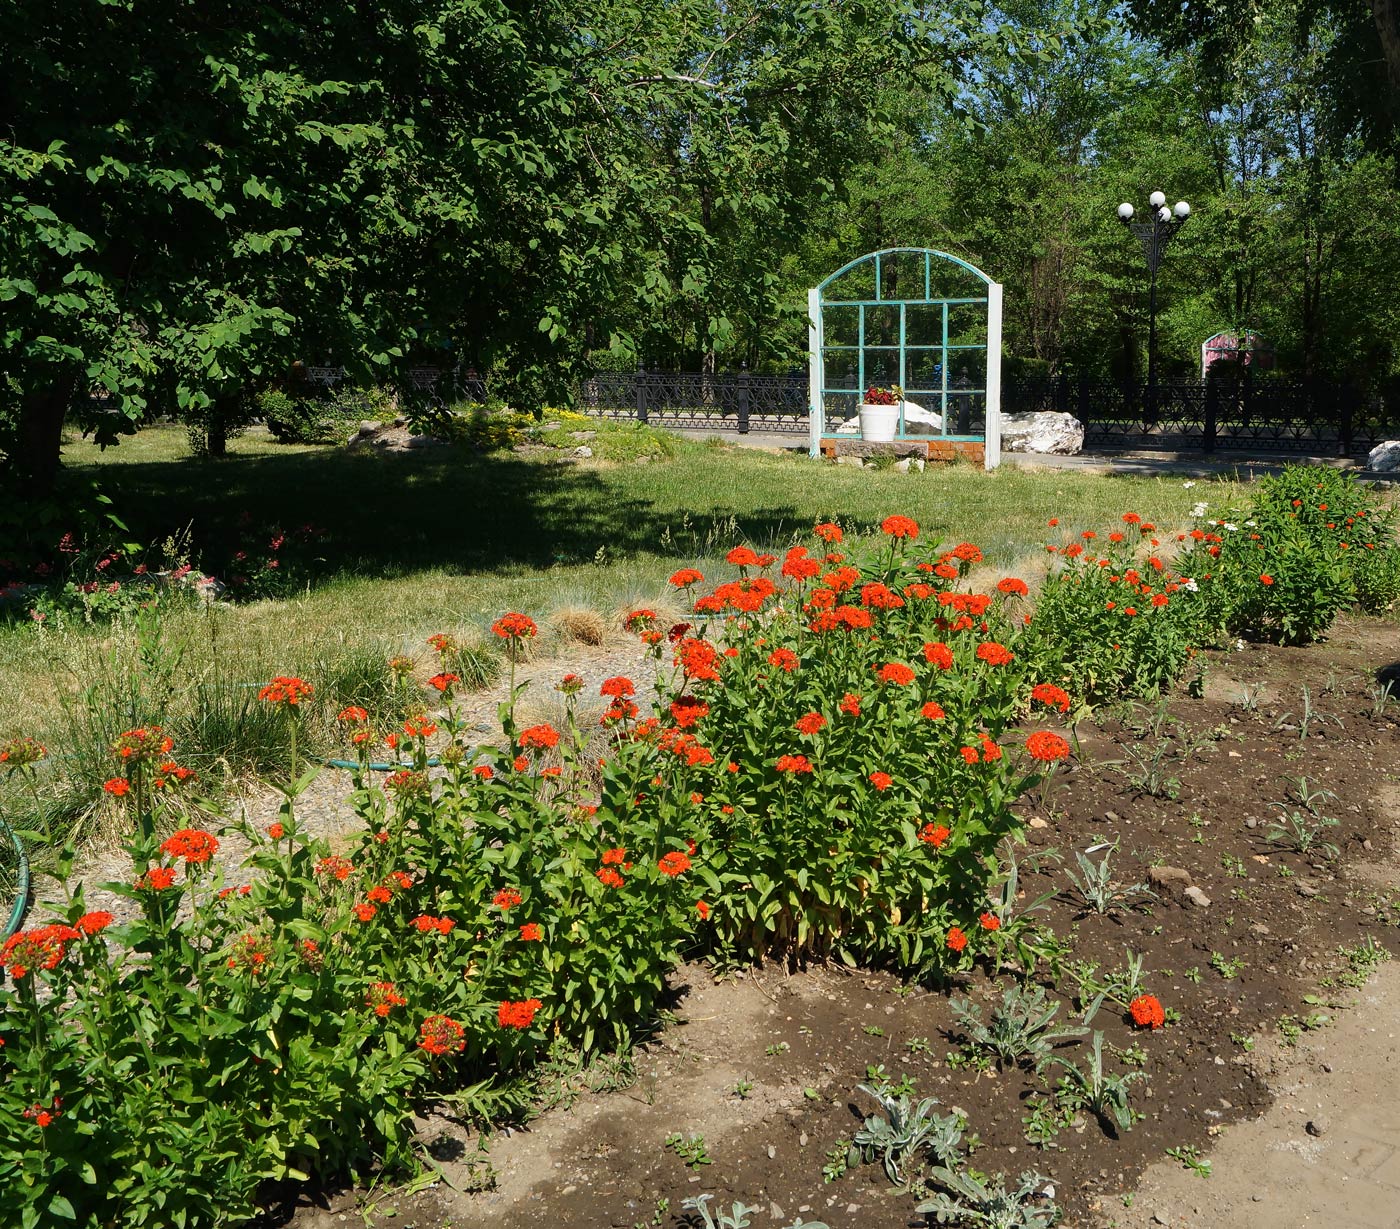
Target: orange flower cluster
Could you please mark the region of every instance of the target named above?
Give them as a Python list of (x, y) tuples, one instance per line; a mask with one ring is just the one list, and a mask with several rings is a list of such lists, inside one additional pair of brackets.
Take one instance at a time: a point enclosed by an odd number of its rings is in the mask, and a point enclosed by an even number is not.
[(388, 1016), (394, 1006), (406, 1006), (407, 1000), (398, 993), (393, 983), (385, 981), (371, 983), (366, 995), (366, 1005), (371, 1008), (376, 1016), (383, 1018)]
[(523, 898), (520, 892), (514, 888), (502, 888), (493, 897), (493, 904), (505, 912), (509, 910), (522, 902)]
[(839, 526), (830, 522), (816, 524), (813, 531), (817, 537), (829, 543), (840, 543), (843, 538), (843, 532)]
[(435, 932), (442, 935), (447, 935), (455, 927), (455, 922), (451, 919), (443, 917), (434, 917), (427, 915), (419, 915), (413, 919), (411, 924), (421, 933)]
[(1134, 1024), (1140, 1027), (1148, 1027), (1154, 1030), (1165, 1025), (1165, 1011), (1159, 1000), (1154, 995), (1140, 995), (1129, 1004), (1129, 1011)]
[(676, 647), (675, 661), (681, 668), (686, 678), (701, 681), (715, 681), (719, 679), (718, 665), (719, 654), (715, 646), (704, 640), (691, 637), (683, 637)]
[(926, 661), (941, 670), (950, 670), (954, 664), (954, 656), (948, 645), (943, 642), (930, 642), (923, 645), (923, 653)]
[(794, 651), (786, 648), (779, 648), (769, 655), (768, 661), (770, 665), (787, 673), (792, 673), (798, 669), (800, 660)]
[(893, 778), (887, 773), (880, 771), (875, 771), (870, 773), (868, 778), (878, 791), (882, 792), (888, 789), (893, 783)]
[(1068, 711), (1072, 699), (1066, 691), (1054, 684), (1042, 683), (1033, 687), (1030, 696), (1031, 700), (1042, 704), (1049, 708), (1056, 709), (1062, 713)]
[(443, 672), (430, 677), (427, 681), (429, 686), (443, 693), (447, 693), (452, 685), (461, 681), (460, 675), (450, 672)]
[(518, 738), (519, 745), (524, 748), (552, 749), (560, 742), (560, 733), (547, 723), (542, 723), (528, 728), (521, 731)]
[(509, 640), (520, 640), (535, 637), (539, 630), (534, 621), (526, 615), (516, 612), (509, 612), (493, 623), (491, 631), (499, 637)]
[(980, 644), (976, 652), (977, 658), (993, 666), (1002, 666), (1010, 664), (1014, 659), (1014, 654), (999, 643), (990, 641)]
[(812, 578), (820, 572), (821, 564), (818, 560), (810, 558), (806, 547), (795, 546), (786, 553), (781, 571), (783, 576), (797, 581), (799, 585)]
[(90, 937), (96, 935), (113, 923), (115, 917), (110, 912), (100, 910), (86, 913), (76, 920), (75, 926), (84, 935)]
[(340, 882), (346, 881), (352, 872), (353, 866), (351, 862), (345, 858), (337, 855), (332, 855), (323, 858), (317, 862), (313, 869), (315, 875), (321, 877), (330, 877)]
[(908, 516), (894, 515), (884, 519), (881, 526), (882, 532), (894, 539), (915, 540), (919, 533), (919, 525)]
[(431, 1015), (421, 1023), (418, 1047), (435, 1056), (440, 1056), (465, 1049), (465, 1029), (461, 1024), (444, 1015)]
[(671, 877), (675, 877), (689, 870), (692, 864), (690, 858), (685, 854), (678, 851), (674, 851), (665, 855), (659, 860), (658, 867), (662, 874)]
[(183, 829), (174, 833), (160, 845), (161, 851), (171, 858), (182, 859), (187, 865), (208, 863), (218, 848), (219, 842), (213, 835), (202, 830), (192, 829)]
[(9, 937), (0, 948), (0, 968), (6, 969), (15, 981), (25, 977), (35, 968), (50, 970), (56, 967), (66, 953), (66, 945), (82, 937), (82, 931), (66, 924), (56, 923), (32, 929), (19, 931)]
[(1008, 577), (998, 582), (997, 589), (1003, 594), (1022, 597), (1027, 596), (1029, 591), (1026, 582), (1018, 578)]
[(133, 884), (133, 890), (164, 891), (173, 885), (176, 873), (174, 867), (155, 867), (138, 877)]
[(718, 586), (713, 593), (697, 599), (693, 607), (698, 612), (719, 613), (728, 608), (744, 613), (755, 613), (761, 610), (766, 601), (778, 592), (776, 584), (766, 576), (727, 582)]
[(266, 971), (272, 952), (271, 941), (265, 936), (252, 933), (245, 933), (234, 940), (233, 953), (227, 960), (227, 967), (231, 970), (241, 970), (253, 977)]
[(776, 771), (780, 773), (791, 773), (795, 775), (812, 774), (815, 770), (811, 762), (804, 755), (783, 755), (777, 759), (774, 766)]
[(498, 1009), (498, 1022), (501, 1027), (509, 1027), (523, 1030), (531, 1026), (535, 1015), (542, 1006), (542, 1002), (534, 998), (521, 1001), (502, 1001)]
[(883, 684), (907, 685), (913, 682), (916, 676), (914, 670), (906, 664), (898, 662), (888, 662), (876, 668), (876, 676), (879, 682)]
[(683, 568), (672, 574), (668, 582), (678, 588), (687, 588), (704, 580), (703, 574), (694, 568)]
[(951, 927), (947, 933), (946, 940), (946, 946), (956, 953), (960, 953), (967, 947), (968, 941), (966, 934), (959, 927)]
[(162, 732), (160, 726), (124, 731), (112, 746), (113, 753), (129, 764), (152, 762), (169, 753), (173, 747), (173, 740)]
[(1068, 758), (1071, 749), (1064, 738), (1050, 731), (1038, 730), (1028, 736), (1025, 744), (1027, 752), (1034, 759), (1049, 764)]
[(543, 935), (541, 926), (537, 923), (527, 923), (519, 926), (519, 936), (522, 941), (542, 941)]
[(31, 737), (26, 736), (13, 739), (0, 745), (0, 765), (10, 769), (25, 768), (43, 759), (47, 754), (46, 747)]
[(260, 689), (258, 695), (259, 699), (274, 705), (279, 704), (294, 708), (314, 694), (314, 687), (309, 683), (296, 676), (276, 676), (271, 682)]
[(918, 837), (920, 841), (931, 845), (935, 848), (939, 848), (951, 834), (949, 829), (943, 825), (931, 823), (925, 824), (919, 832)]
[(822, 714), (815, 712), (809, 712), (798, 719), (794, 726), (803, 735), (814, 735), (822, 730), (828, 724), (826, 719)]
[(678, 728), (689, 729), (710, 713), (710, 706), (696, 697), (683, 694), (670, 704), (669, 710), (672, 718)]

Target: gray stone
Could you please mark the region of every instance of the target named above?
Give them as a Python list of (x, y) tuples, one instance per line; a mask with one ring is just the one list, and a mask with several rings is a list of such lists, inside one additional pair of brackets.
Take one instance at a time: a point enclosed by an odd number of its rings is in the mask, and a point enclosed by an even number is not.
[(586, 445), (579, 445), (572, 450), (572, 454), (575, 458), (582, 459), (589, 459), (594, 455), (592, 449)]
[(859, 468), (864, 468), (864, 463), (863, 459), (857, 456), (841, 455), (836, 456), (836, 465)]
[(1211, 901), (1200, 888), (1192, 886), (1185, 889), (1182, 894), (1182, 899), (1194, 907), (1204, 909), (1210, 907)]
[(1315, 1116), (1306, 1123), (1305, 1130), (1309, 1135), (1321, 1138), (1330, 1128), (1330, 1120), (1325, 1116), (1320, 1114)]
[(1001, 421), (1002, 448), (1006, 452), (1074, 455), (1082, 452), (1084, 441), (1084, 427), (1072, 414), (1050, 411), (1039, 411), (1030, 413), (1003, 415)]
[(1367, 468), (1379, 472), (1392, 472), (1400, 468), (1400, 440), (1389, 440), (1375, 446), (1368, 455)]
[(596, 437), (597, 432), (589, 430), (581, 430), (579, 431), (571, 431), (569, 434), (572, 439), (580, 442), (590, 440)]
[(912, 458), (906, 457), (896, 462), (893, 467), (895, 471), (903, 473), (908, 473), (911, 467)]

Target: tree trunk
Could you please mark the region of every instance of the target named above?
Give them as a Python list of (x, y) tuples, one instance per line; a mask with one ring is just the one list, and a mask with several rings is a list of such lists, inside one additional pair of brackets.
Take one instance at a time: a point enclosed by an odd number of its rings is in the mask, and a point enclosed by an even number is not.
[(227, 439), (228, 427), (236, 411), (236, 398), (225, 396), (218, 396), (210, 408), (206, 439), (208, 455), (212, 458), (223, 458), (227, 456)]
[(1396, 102), (1400, 100), (1400, 5), (1394, 0), (1372, 0), (1371, 7), (1387, 70), (1387, 74), (1392, 94), (1392, 111)]
[(71, 376), (57, 380), (46, 389), (27, 393), (21, 398), (17, 453), (12, 462), (23, 492), (33, 498), (44, 498), (52, 493), (60, 468), (62, 429), (76, 380)]

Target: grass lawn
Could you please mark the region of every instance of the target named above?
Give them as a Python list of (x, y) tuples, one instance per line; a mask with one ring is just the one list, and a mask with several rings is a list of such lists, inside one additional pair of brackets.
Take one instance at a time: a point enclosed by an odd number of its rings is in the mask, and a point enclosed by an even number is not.
[[(480, 453), (456, 447), (389, 455), (277, 445), (258, 429), (232, 440), (228, 459), (191, 458), (181, 427), (153, 427), (103, 453), (83, 441), (67, 446), (64, 479), (76, 492), (97, 482), (142, 543), (188, 531), (196, 562), (216, 572), (241, 544), (256, 546), (274, 529), (312, 523), (322, 530), (311, 584), (290, 598), (169, 611), (163, 621), (166, 651), (180, 656), (167, 675), (174, 707), (200, 687), (245, 687), (277, 673), (298, 673), (314, 680), (367, 678), (393, 652), (426, 656), (425, 636), (441, 630), (480, 640), (492, 620), (509, 608), (530, 613), (545, 630), (539, 649), (560, 647), (549, 617), (562, 609), (585, 607), (611, 617), (641, 604), (666, 608), (668, 574), (685, 563), (716, 572), (725, 551), (740, 541), (773, 550), (805, 537), (815, 520), (836, 519), (850, 531), (873, 532), (891, 512), (912, 515), (930, 537), (978, 543), (992, 568), (1033, 578), (1044, 563), (1045, 534), (1106, 525), (1130, 508), (1164, 525), (1181, 525), (1198, 498), (1220, 503), (1235, 494), (1230, 484), (1100, 476), (1009, 467), (991, 474), (970, 466), (932, 468), (921, 474), (853, 469), (678, 437), (671, 455), (644, 464), (562, 463), (556, 451)], [(0, 629), (0, 738), (32, 733), (64, 757), (85, 728), (84, 780), (99, 782), (107, 723), (82, 715), (93, 708), (128, 712), (131, 726), (145, 720), (146, 698), (121, 681), (139, 670), (140, 649), (132, 628), (107, 624), (44, 632), (20, 622)], [(237, 756), (225, 746), (248, 734), (246, 720), (204, 710), (199, 718), (205, 762)], [(325, 698), (356, 693), (350, 682)], [(1055, 532), (1045, 527), (1057, 515), (1065, 525)]]

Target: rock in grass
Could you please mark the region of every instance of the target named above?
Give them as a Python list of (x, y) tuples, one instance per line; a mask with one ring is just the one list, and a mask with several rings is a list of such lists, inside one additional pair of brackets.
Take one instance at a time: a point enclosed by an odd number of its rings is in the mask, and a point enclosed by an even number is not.
[(1204, 909), (1210, 907), (1212, 901), (1200, 888), (1192, 886), (1185, 889), (1182, 894), (1183, 900), (1194, 907)]

